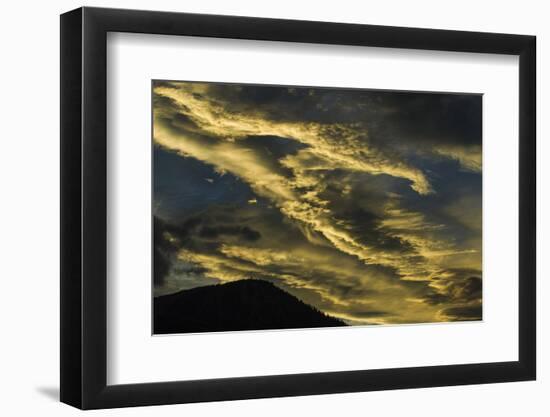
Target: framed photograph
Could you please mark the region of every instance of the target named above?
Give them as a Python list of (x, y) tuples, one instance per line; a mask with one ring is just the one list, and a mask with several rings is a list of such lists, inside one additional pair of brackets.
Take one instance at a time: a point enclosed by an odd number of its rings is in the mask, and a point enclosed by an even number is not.
[(531, 36), (226, 16), (93, 8), (82, 8), (61, 15), (61, 402), (87, 409), (533, 380), (536, 375), (535, 37)]

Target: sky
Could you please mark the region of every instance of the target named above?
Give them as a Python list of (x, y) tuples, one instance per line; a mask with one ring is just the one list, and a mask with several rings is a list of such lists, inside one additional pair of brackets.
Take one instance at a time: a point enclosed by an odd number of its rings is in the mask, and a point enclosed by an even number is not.
[(392, 324), (478, 320), (482, 319), (482, 95), (434, 93), (169, 81), (153, 81), (154, 253), (154, 296), (158, 296), (195, 287), (251, 278), (267, 280), (318, 309), (351, 325)]

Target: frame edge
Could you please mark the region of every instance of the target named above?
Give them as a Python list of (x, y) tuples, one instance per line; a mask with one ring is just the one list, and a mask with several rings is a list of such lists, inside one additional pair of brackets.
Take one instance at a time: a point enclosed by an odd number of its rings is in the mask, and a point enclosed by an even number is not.
[(522, 365), (527, 377), (531, 380), (536, 380), (537, 349), (536, 344), (536, 222), (536, 183), (537, 179), (536, 138), (536, 36), (525, 36), (522, 50), (519, 54), (519, 130), (518, 134), (519, 148), (519, 267), (518, 275), (519, 279), (519, 361)]
[(81, 172), (82, 80), (82, 9), (77, 9), (60, 15), (60, 189), (60, 308), (60, 401), (78, 408), (82, 408), (82, 327), (81, 323), (82, 313), (81, 292), (82, 288), (81, 275), (82, 258), (81, 253), (81, 199), (82, 193)]

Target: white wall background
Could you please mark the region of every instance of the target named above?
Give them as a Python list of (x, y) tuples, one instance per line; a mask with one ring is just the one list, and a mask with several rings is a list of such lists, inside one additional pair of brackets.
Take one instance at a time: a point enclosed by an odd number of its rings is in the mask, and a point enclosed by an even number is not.
[[(59, 195), (59, 14), (82, 5), (79, 1), (62, 0), (55, 2), (8, 2), (4, 4), (0, 23), (2, 51), (0, 106), (2, 141), (0, 156), (0, 182), (2, 193), (0, 208), (1, 281), (0, 312), (2, 339), (0, 346), (0, 409), (3, 415), (76, 415), (78, 411), (57, 402), (59, 369), (58, 355)], [(550, 328), (546, 322), (550, 317), (550, 302), (544, 302), (550, 295), (550, 286), (546, 278), (550, 272), (545, 256), (550, 249), (550, 221), (540, 213), (550, 210), (550, 192), (542, 190), (550, 179), (550, 166), (542, 164), (550, 155), (550, 147), (542, 140), (549, 128), (544, 117), (550, 86), (543, 73), (548, 72), (550, 32), (545, 3), (537, 0), (509, 1), (475, 1), (447, 2), (423, 0), (374, 2), (346, 0), (335, 2), (284, 0), (265, 2), (250, 0), (207, 0), (193, 1), (157, 0), (89, 1), (85, 5), (221, 14), (228, 14), (467, 30), (535, 34), (538, 38), (539, 233), (539, 327), (539, 379), (535, 382), (290, 398), (98, 411), (93, 415), (164, 416), (185, 414), (196, 416), (254, 416), (305, 415), (332, 416), (336, 414), (356, 415), (461, 416), (465, 415), (544, 416), (550, 414), (550, 361), (545, 353), (549, 352)]]

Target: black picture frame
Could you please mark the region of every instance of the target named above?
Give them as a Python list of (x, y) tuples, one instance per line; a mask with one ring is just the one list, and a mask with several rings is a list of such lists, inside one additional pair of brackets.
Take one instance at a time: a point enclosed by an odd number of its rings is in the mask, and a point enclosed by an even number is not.
[[(536, 122), (536, 38), (531, 36), (287, 20), (96, 8), (84, 7), (61, 15), (61, 369), (61, 401), (82, 409), (89, 409), (290, 396), (534, 380), (536, 376)], [(106, 57), (107, 32), (122, 32), (345, 45), (517, 55), (519, 62), (519, 361), (504, 362), (282, 375), (119, 385), (107, 385), (107, 284), (106, 260), (107, 222)]]

